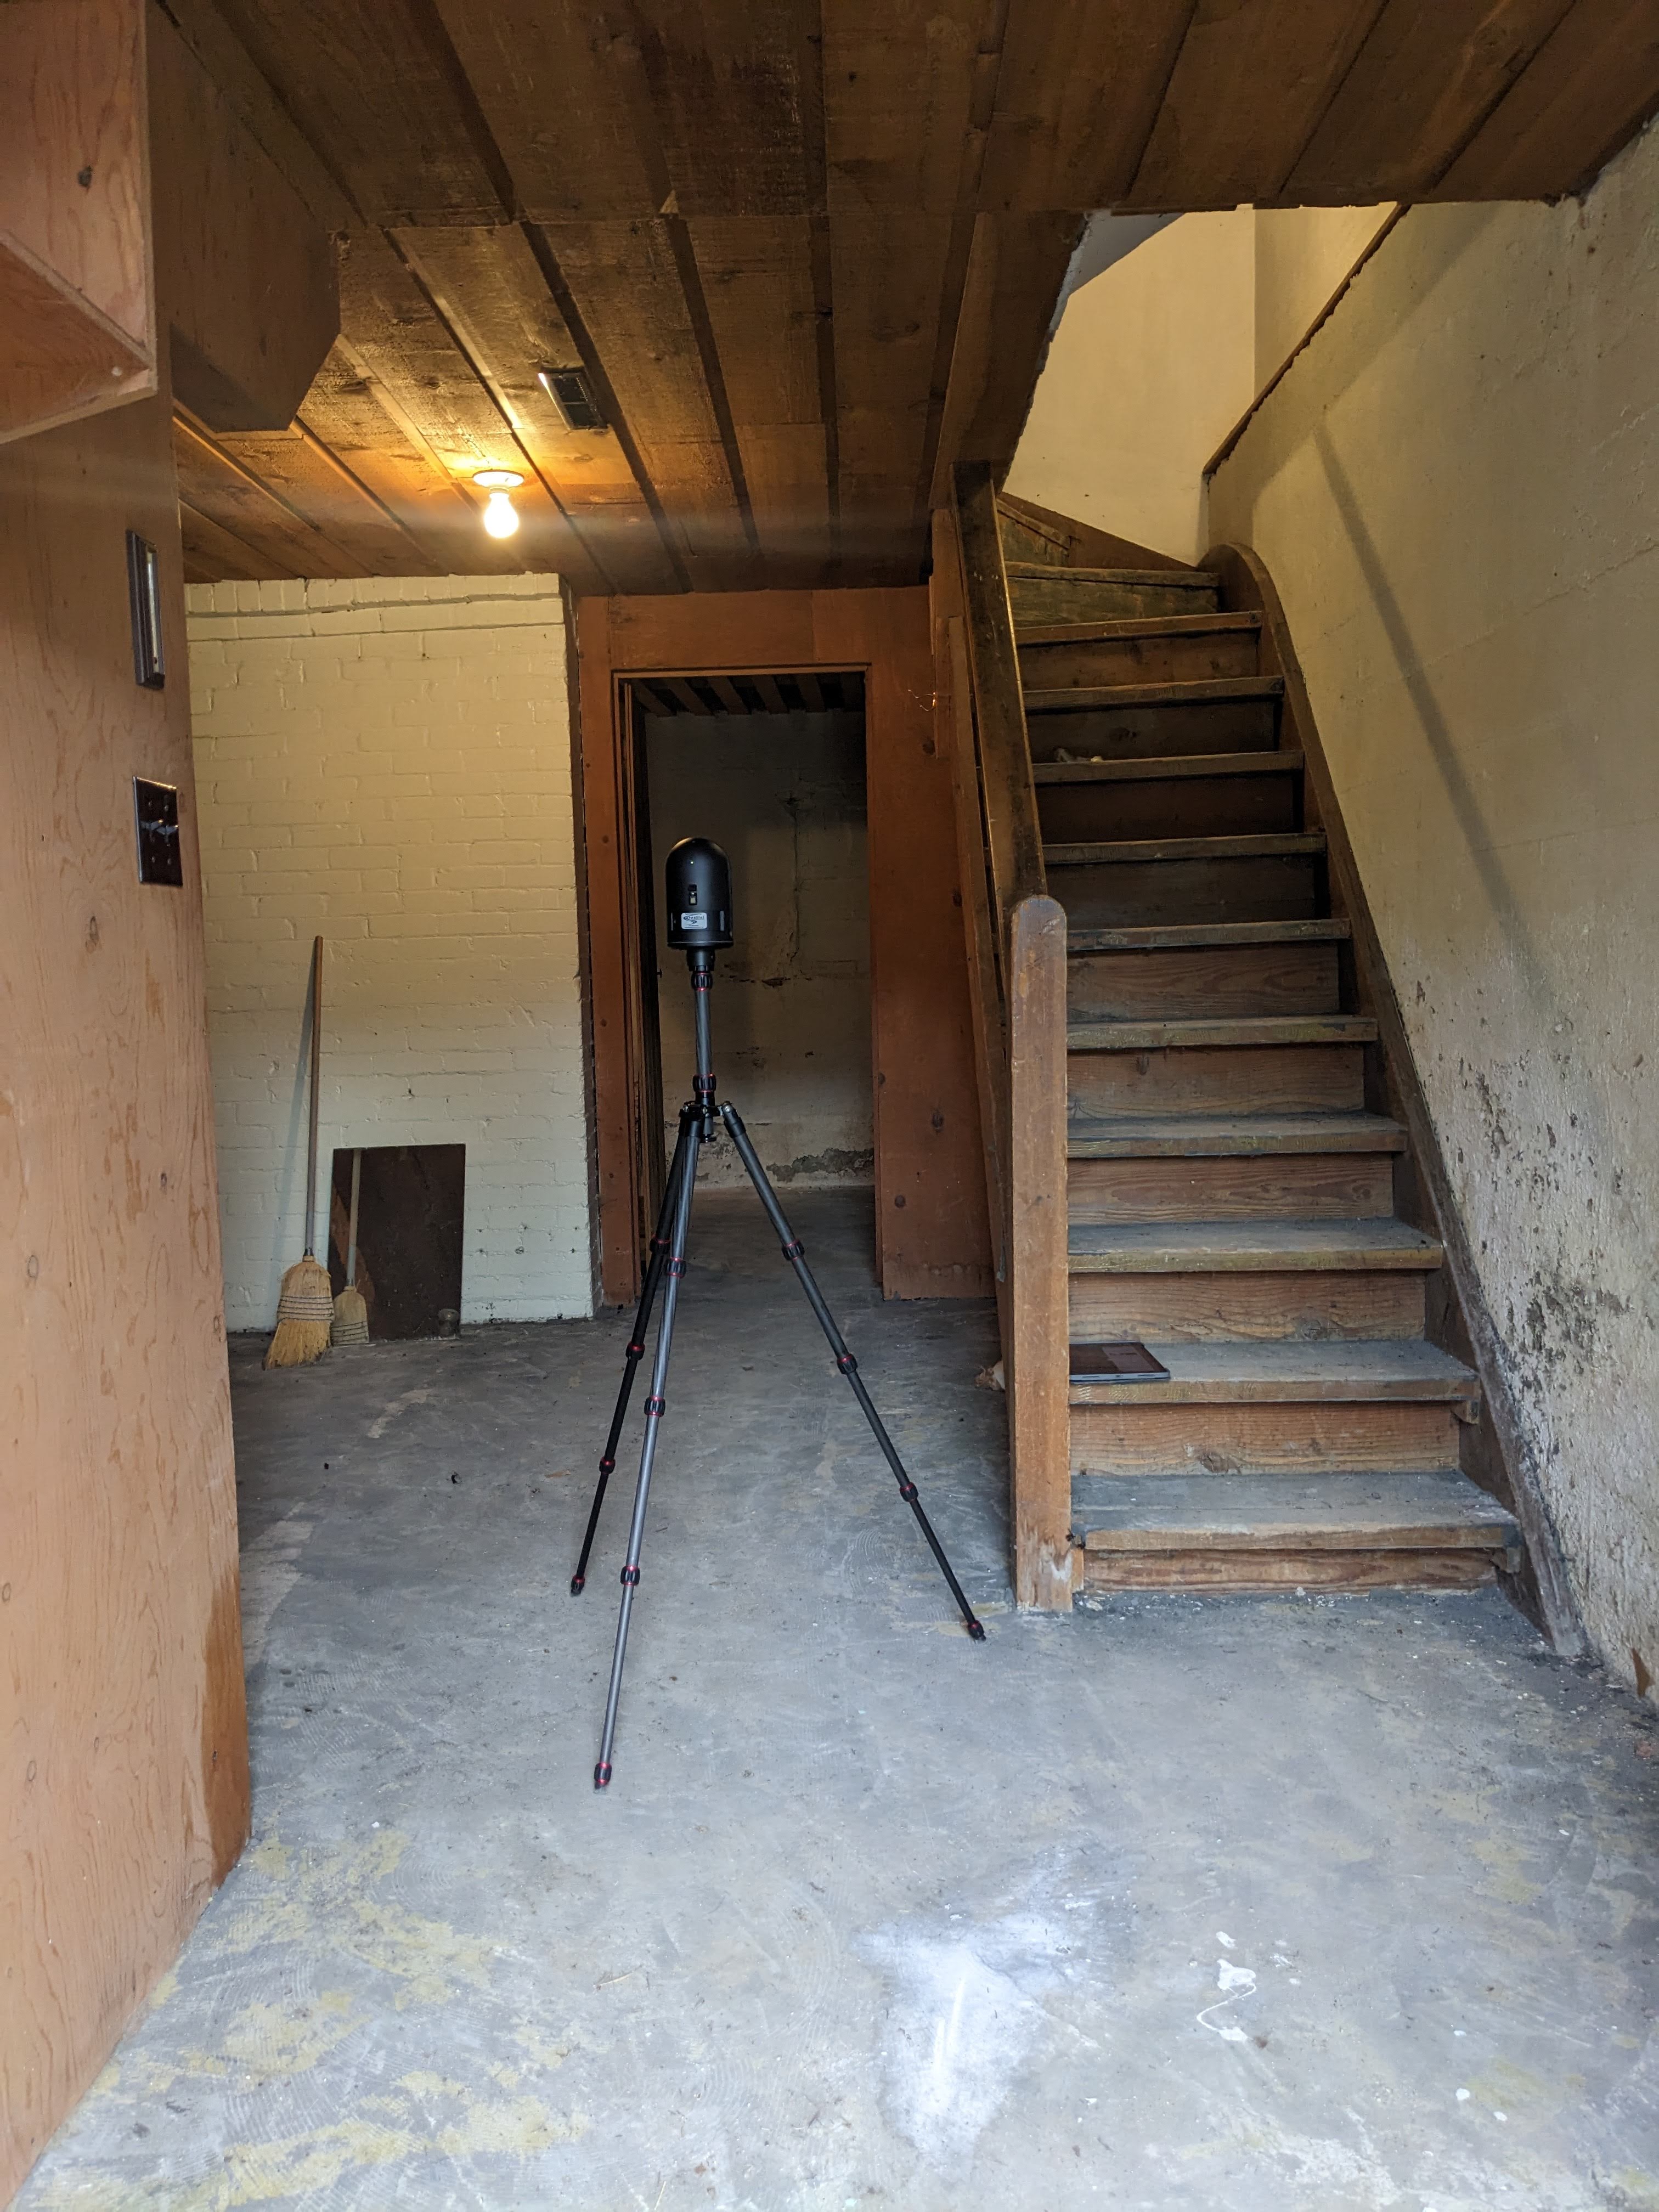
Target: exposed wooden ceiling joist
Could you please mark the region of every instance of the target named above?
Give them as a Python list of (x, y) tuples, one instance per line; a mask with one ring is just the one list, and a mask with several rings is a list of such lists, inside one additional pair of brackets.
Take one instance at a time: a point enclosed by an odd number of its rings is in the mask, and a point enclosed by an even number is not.
[[(915, 580), (926, 558), (927, 510), (956, 458), (1006, 462), (1018, 434), (1071, 248), (1087, 212), (1559, 194), (1585, 184), (1659, 103), (1659, 0), (161, 0), (246, 125), (343, 243), (343, 335), (287, 439), (179, 436), (193, 574), (559, 569), (581, 591), (648, 592)], [(471, 477), (488, 466), (521, 472), (517, 537), (486, 539)], [(574, 429), (537, 380), (538, 369), (580, 369), (605, 427)]]

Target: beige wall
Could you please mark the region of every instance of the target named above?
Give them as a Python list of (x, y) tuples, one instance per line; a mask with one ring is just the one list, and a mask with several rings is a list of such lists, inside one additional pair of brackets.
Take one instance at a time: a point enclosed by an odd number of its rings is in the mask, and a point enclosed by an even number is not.
[(1251, 211), (1182, 216), (1083, 286), (1067, 301), (1006, 488), (1012, 493), (1185, 560), (1197, 560), (1208, 540), (1202, 469), (1309, 331), (1393, 210), (1387, 204), (1375, 207)]
[(319, 1187), (325, 1194), (334, 1147), (460, 1143), (466, 1146), (463, 1321), (581, 1316), (592, 1309), (592, 1265), (567, 636), (558, 579), (526, 575), (205, 585), (190, 589), (191, 671), (206, 899), (208, 1002), (218, 1129), (227, 1317), (233, 1329), (270, 1327), (283, 1271), (303, 1249), (306, 1114), (301, 1046), (311, 941), (325, 938)]
[(1005, 489), (1018, 496), (1190, 562), (1205, 543), (1201, 501), (1203, 464), (1249, 405), (1255, 391), (1255, 215), (1248, 211), (1185, 216), (1153, 236), (1070, 296), (1054, 337)]
[[(153, 398), (0, 451), (0, 2203), (9, 2194), (169, 1962), (246, 1838), (248, 1809), (234, 1475), (224, 1336), (179, 541), (167, 401)], [(167, 688), (135, 684), (124, 533), (133, 527), (161, 553)], [(138, 884), (134, 833), (134, 775), (177, 785), (185, 878), (182, 889)]]
[(1659, 564), (1653, 487), (1659, 479), (1659, 134), (1650, 132), (1609, 168), (1584, 204), (1412, 210), (1251, 424), (1212, 489), (1213, 536), (1253, 544), (1279, 583), (1519, 1409), (1534, 1477), (1555, 1520), (1588, 1628), (1608, 1664), (1626, 1681), (1659, 1672)]

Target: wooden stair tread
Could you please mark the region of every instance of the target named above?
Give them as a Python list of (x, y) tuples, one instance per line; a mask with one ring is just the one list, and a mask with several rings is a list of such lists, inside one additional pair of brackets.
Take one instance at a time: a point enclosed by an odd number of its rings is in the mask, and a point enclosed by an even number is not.
[(1261, 1475), (1075, 1476), (1073, 1482), (1073, 1529), (1088, 1551), (1130, 1552), (1297, 1550), (1501, 1550), (1513, 1557), (1520, 1544), (1519, 1526), (1505, 1508), (1460, 1472)]
[(1360, 1044), (1376, 1042), (1378, 1025), (1370, 1018), (1342, 1014), (1298, 1014), (1152, 1019), (1100, 1018), (1067, 1026), (1067, 1053), (1135, 1052), (1179, 1048), (1327, 1043)]
[(1205, 612), (1188, 615), (1120, 617), (1072, 623), (1016, 625), (1016, 645), (1072, 644), (1206, 635), (1209, 633), (1260, 633), (1261, 615), (1249, 612)]
[(1068, 930), (1067, 956), (1103, 952), (1347, 941), (1352, 925), (1343, 917), (1095, 927), (1077, 927)]
[(1045, 843), (1042, 849), (1045, 866), (1059, 867), (1184, 860), (1206, 860), (1322, 854), (1326, 843), (1322, 831), (1302, 831), (1130, 840)]
[(1201, 1158), (1284, 1154), (1405, 1152), (1407, 1139), (1403, 1127), (1389, 1118), (1363, 1112), (1266, 1116), (1117, 1117), (1074, 1127), (1068, 1138), (1068, 1158), (1084, 1159), (1175, 1157)]
[(1426, 1340), (1357, 1340), (1334, 1341), (1262, 1340), (1150, 1344), (1147, 1348), (1170, 1371), (1168, 1382), (1073, 1383), (1069, 1393), (1072, 1404), (1127, 1409), (1140, 1405), (1341, 1402), (1395, 1401), (1469, 1403), (1480, 1398), (1479, 1379), (1466, 1365)]
[(1130, 586), (1219, 590), (1220, 580), (1217, 574), (1188, 568), (1137, 569), (1062, 566), (1053, 563), (1012, 561), (1005, 562), (1006, 573), (1010, 579), (1063, 580), (1068, 582), (1111, 584)]
[(1109, 782), (1164, 781), (1199, 778), (1284, 774), (1298, 775), (1304, 769), (1304, 757), (1298, 750), (1262, 750), (1245, 752), (1171, 756), (1152, 756), (1073, 762), (1034, 762), (1033, 783), (1039, 788)]
[(1104, 686), (1027, 690), (1024, 696), (1027, 714), (1086, 711), (1139, 706), (1170, 706), (1246, 702), (1282, 698), (1285, 686), (1282, 677), (1212, 678)]
[(1352, 1219), (1098, 1224), (1073, 1223), (1068, 1234), (1069, 1267), (1072, 1274), (1433, 1271), (1442, 1263), (1443, 1249), (1436, 1240), (1391, 1216)]

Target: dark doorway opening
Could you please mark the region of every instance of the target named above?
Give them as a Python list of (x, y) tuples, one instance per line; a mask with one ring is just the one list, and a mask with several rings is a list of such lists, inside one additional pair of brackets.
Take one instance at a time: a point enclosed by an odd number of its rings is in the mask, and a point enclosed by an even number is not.
[[(672, 845), (686, 836), (708, 836), (726, 850), (732, 866), (736, 945), (719, 959), (714, 1006), (717, 1077), (738, 1109), (786, 1204), (791, 1189), (873, 1187), (873, 1090), (863, 678), (856, 672), (636, 679), (632, 683), (644, 1056), (645, 1162), (651, 1209), (658, 1203), (680, 1102), (690, 1094), (693, 1070), (691, 1000), (683, 955), (669, 951), (659, 909), (661, 861)], [(699, 1169), (700, 1187), (748, 1186), (730, 1145), (715, 1144)]]
[(427, 1338), (451, 1333), (459, 1326), (463, 1267), (465, 1146), (450, 1145), (336, 1149), (332, 1159), (329, 1262), (331, 1288), (337, 1296), (346, 1284), (354, 1159), (361, 1159), (356, 1238), (356, 1286), (366, 1300), (371, 1339)]

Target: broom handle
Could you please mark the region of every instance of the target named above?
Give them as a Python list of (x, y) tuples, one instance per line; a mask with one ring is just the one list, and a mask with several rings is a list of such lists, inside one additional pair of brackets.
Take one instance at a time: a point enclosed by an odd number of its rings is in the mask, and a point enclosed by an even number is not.
[(320, 1031), (323, 940), (320, 934), (314, 939), (312, 964), (312, 1024), (310, 1070), (308, 1148), (305, 1233), (305, 1256), (314, 1257), (314, 1230), (319, 1136), (320, 1072)]

